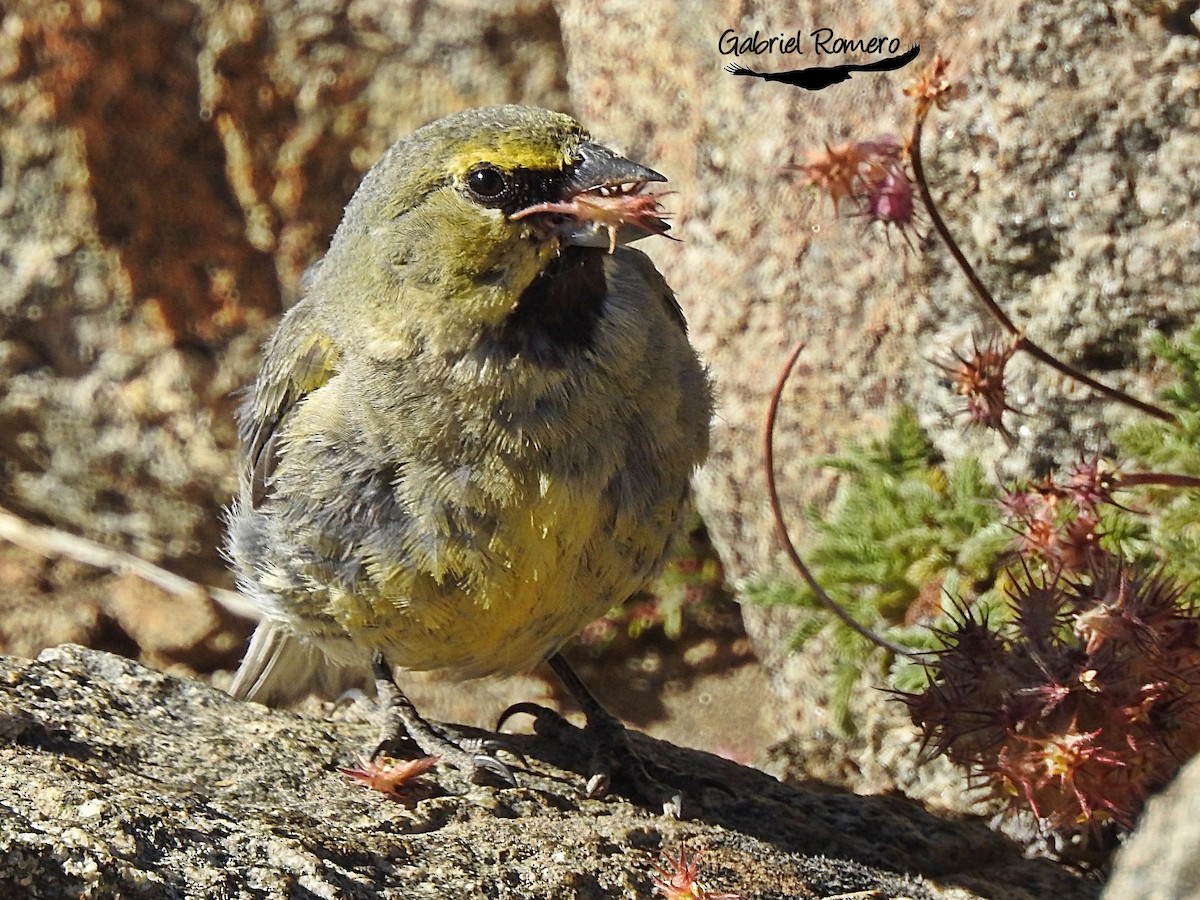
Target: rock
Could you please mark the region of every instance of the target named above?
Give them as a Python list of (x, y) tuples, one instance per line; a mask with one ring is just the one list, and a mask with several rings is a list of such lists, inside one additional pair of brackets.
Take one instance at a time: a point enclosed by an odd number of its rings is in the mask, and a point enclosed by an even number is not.
[(1132, 835), (1116, 856), (1111, 877), (1102, 895), (1105, 900), (1123, 900), (1136, 897), (1140, 900), (1189, 900), (1200, 895), (1200, 758), (1194, 758), (1162, 793), (1151, 800)]
[(559, 767), (561, 751), (536, 736), (511, 735), (504, 739), (531, 760), (516, 790), (467, 785), (450, 772), (437, 772), (437, 788), (404, 804), (360, 788), (336, 771), (373, 740), (370, 724), (307, 718), (236, 701), (202, 683), (161, 674), (119, 657), (70, 645), (46, 650), (37, 661), (0, 657), (0, 892), (5, 896), (110, 898), (211, 897), (443, 898), (452, 897), (551, 898), (648, 897), (659, 853), (700, 852), (700, 876), (712, 891), (738, 891), (743, 898), (829, 897), (874, 889), (895, 898), (1091, 898), (1098, 890), (1043, 861), (1022, 860), (1010, 845), (978, 824), (938, 819), (901, 797), (867, 797), (786, 787), (759, 771), (645, 738), (637, 743), (654, 764), (682, 774), (699, 813), (692, 821), (667, 820), (615, 796), (598, 802), (581, 798), (581, 775)]

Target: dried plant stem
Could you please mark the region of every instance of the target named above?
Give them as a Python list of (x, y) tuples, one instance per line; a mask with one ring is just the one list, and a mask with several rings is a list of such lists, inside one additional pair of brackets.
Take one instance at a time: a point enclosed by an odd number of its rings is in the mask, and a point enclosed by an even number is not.
[(261, 616), (254, 606), (237, 592), (202, 585), (133, 555), (58, 529), (33, 524), (7, 509), (0, 508), (0, 539), (48, 558), (66, 558), (111, 572), (132, 574), (174, 595), (209, 599), (236, 616), (257, 620)]
[(1131, 487), (1148, 485), (1168, 487), (1191, 488), (1200, 488), (1200, 477), (1171, 473), (1147, 472), (1121, 472), (1117, 478), (1114, 487), (1119, 489)]
[(786, 361), (770, 398), (766, 424), (764, 444), (764, 462), (769, 499), (776, 529), (789, 559), (822, 605), (852, 630), (872, 643), (889, 651), (904, 656), (915, 658), (916, 654), (911, 650), (880, 636), (857, 621), (823, 589), (801, 558), (792, 541), (783, 518), (775, 474), (774, 455), (774, 434), (778, 408), (784, 387), (805, 344), (801, 341), (796, 344)]
[(964, 255), (941, 216), (932, 195), (922, 162), (921, 139), (929, 105), (918, 106), (909, 146), (914, 178), (935, 231), (967, 279), (973, 292), (991, 316), (1013, 339), (1013, 349), (1022, 351), (1064, 375), (1087, 386), (1109, 398), (1128, 405), (1162, 421), (1175, 422), (1177, 418), (1166, 410), (1095, 380), (1054, 356), (1029, 339), (1013, 322), (998, 304)]

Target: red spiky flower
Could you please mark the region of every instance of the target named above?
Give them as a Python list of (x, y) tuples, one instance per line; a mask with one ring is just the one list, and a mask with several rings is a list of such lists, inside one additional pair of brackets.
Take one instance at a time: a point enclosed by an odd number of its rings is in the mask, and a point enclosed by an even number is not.
[(982, 347), (973, 339), (970, 355), (954, 354), (958, 364), (940, 366), (950, 377), (953, 390), (966, 400), (962, 411), (967, 417), (968, 425), (994, 429), (1010, 440), (1012, 436), (1003, 422), (1004, 413), (1017, 411), (1008, 403), (1005, 381), (1005, 370), (1016, 349), (1015, 343), (1003, 344), (993, 341)]
[(728, 892), (715, 892), (703, 885), (698, 879), (699, 860), (704, 851), (699, 851), (689, 860), (685, 851), (681, 846), (678, 859), (663, 851), (662, 855), (665, 865), (655, 862), (654, 866), (658, 874), (652, 877), (652, 883), (656, 892), (668, 900), (740, 900), (740, 894)]
[(1084, 572), (1105, 555), (1101, 542), (1101, 507), (1107, 505), (1120, 507), (1113, 498), (1113, 493), (1121, 483), (1122, 476), (1102, 457), (1083, 458), (1057, 478), (1048, 477), (1041, 482), (1006, 491), (998, 502), (1017, 534), (1017, 553), (1026, 561), (1039, 560), (1050, 563), (1063, 572)]
[(916, 202), (912, 182), (906, 173), (899, 169), (890, 169), (880, 177), (869, 181), (865, 201), (864, 215), (869, 222), (899, 228), (911, 248), (911, 241), (908, 236), (914, 221), (916, 209)]
[(439, 755), (409, 760), (395, 760), (387, 757), (371, 758), (359, 757), (355, 768), (338, 768), (340, 773), (363, 785), (367, 789), (377, 791), (395, 800), (406, 802), (413, 800), (412, 792), (425, 789), (429, 785), (420, 777), (433, 769), (440, 760)]
[(1101, 504), (1117, 505), (1111, 495), (1120, 483), (1120, 475), (1103, 457), (1095, 456), (1090, 458), (1083, 458), (1066, 471), (1061, 490), (1063, 494), (1081, 510), (1094, 513)]
[(932, 105), (944, 111), (951, 100), (956, 99), (962, 95), (963, 86), (950, 80), (946, 75), (950, 60), (938, 54), (927, 68), (911, 83), (902, 92), (915, 100), (917, 117), (922, 119)]

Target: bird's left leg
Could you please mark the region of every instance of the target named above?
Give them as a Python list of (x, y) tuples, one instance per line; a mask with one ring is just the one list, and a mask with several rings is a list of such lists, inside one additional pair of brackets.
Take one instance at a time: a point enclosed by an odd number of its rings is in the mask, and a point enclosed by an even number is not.
[(519, 703), (509, 707), (500, 717), (496, 727), (497, 732), (509, 717), (521, 712), (534, 716), (536, 732), (568, 744), (583, 743), (590, 755), (586, 792), (588, 797), (597, 798), (607, 794), (614, 772), (618, 771), (630, 781), (635, 792), (646, 802), (661, 806), (664, 814), (677, 818), (682, 816), (682, 794), (675, 788), (658, 780), (647, 771), (644, 760), (631, 744), (631, 732), (599, 702), (560, 653), (556, 653), (547, 658), (547, 663), (575, 700), (585, 715), (586, 723), (582, 733), (558, 713), (535, 703)]
[(493, 754), (502, 747), (496, 742), (463, 741), (460, 745), (437, 731), (419, 714), (414, 705), (395, 682), (392, 668), (380, 654), (376, 654), (373, 664), (378, 700), (384, 716), (380, 739), (370, 758), (376, 759), (385, 748), (413, 743), (426, 755), (438, 757), (474, 778), (486, 771), (498, 776), (509, 786), (516, 786), (516, 780), (511, 769)]

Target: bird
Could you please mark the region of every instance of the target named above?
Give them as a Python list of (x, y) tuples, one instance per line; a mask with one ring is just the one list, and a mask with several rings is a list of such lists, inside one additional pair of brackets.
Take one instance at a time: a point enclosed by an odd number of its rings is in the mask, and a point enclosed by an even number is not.
[(759, 72), (734, 63), (727, 64), (724, 70), (732, 74), (742, 76), (750, 76), (797, 86), (810, 91), (818, 91), (837, 83), (849, 80), (854, 72), (875, 72), (896, 70), (902, 68), (917, 57), (920, 51), (919, 45), (914, 45), (903, 54), (864, 64), (846, 64), (826, 67), (816, 66), (776, 73)]
[[(669, 228), (647, 186), (665, 177), (610, 150), (564, 113), (506, 104), (464, 111), (430, 123), (392, 145), (362, 179), (324, 256), (302, 277), (301, 294), (265, 345), (260, 369), (240, 412), (239, 431), (245, 451), (236, 496), (227, 515), (226, 549), (240, 590), (262, 614), (229, 691), (237, 698), (277, 705), (314, 691), (330, 695), (370, 673), (388, 713), (380, 746), (405, 739), (477, 779), (490, 771), (513, 781), (493, 742), (478, 747), (455, 741), (422, 718), (395, 681), (396, 671), (440, 671), (461, 679), (525, 671), (546, 659), (581, 705), (594, 746), (588, 792), (600, 796), (617, 768), (644, 778), (621, 723), (598, 703), (559, 652), (566, 641), (645, 584), (662, 564), (688, 504), (691, 476), (705, 459), (714, 400), (709, 373), (689, 339), (681, 305), (649, 258), (627, 244)], [(532, 704), (516, 704), (506, 714), (557, 715)]]

